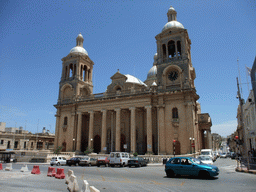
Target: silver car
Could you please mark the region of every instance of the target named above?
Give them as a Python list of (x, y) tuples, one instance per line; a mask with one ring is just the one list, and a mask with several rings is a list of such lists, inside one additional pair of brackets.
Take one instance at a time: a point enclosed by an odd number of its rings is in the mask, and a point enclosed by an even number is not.
[(62, 165), (66, 165), (66, 158), (64, 157), (59, 156), (57, 157), (52, 157), (51, 162), (50, 160), (50, 165), (53, 166), (54, 165), (58, 166)]

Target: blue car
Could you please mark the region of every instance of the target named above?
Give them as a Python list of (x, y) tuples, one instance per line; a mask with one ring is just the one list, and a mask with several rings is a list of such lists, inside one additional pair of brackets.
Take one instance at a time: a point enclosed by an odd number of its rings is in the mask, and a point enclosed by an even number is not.
[(175, 157), (173, 158), (172, 158), (167, 162), (165, 166), (165, 170), (167, 177), (173, 177), (178, 175), (182, 175), (197, 176), (204, 178), (209, 177), (213, 177), (218, 176), (219, 172), (219, 171), (218, 167), (211, 165), (202, 163), (200, 160), (192, 157)]

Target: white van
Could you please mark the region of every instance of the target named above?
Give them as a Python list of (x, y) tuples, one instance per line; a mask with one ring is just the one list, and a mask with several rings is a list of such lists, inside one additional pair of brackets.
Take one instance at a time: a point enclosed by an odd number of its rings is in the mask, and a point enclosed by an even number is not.
[(110, 162), (109, 163), (111, 167), (115, 167), (113, 166), (118, 165), (121, 167), (126, 166), (128, 165), (128, 161), (130, 158), (129, 153), (123, 152), (111, 152), (109, 158)]
[(214, 159), (214, 155), (212, 149), (201, 149), (201, 155), (205, 155), (210, 156), (213, 161)]

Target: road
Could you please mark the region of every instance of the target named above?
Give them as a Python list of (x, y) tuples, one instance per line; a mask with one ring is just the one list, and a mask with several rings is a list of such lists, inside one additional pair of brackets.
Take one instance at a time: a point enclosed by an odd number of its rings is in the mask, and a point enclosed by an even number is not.
[[(113, 168), (107, 167), (74, 167), (62, 166), (67, 174), (68, 169), (74, 170), (74, 173), (77, 177), (80, 189), (82, 188), (82, 182), (85, 178), (90, 185), (94, 186), (101, 191), (108, 192), (113, 192), (122, 191), (126, 192), (135, 191), (151, 191), (164, 192), (169, 191), (173, 192), (184, 191), (230, 191), (234, 192), (237, 191), (255, 191), (255, 181), (256, 175), (246, 173), (236, 172), (235, 173), (236, 161), (229, 159), (218, 159), (214, 164), (219, 167), (220, 171), (218, 178), (210, 179), (203, 179), (187, 177), (167, 178), (165, 174), (163, 165), (155, 165), (139, 168), (130, 168), (126, 167), (122, 168), (117, 167)], [(65, 181), (49, 177), (46, 176), (49, 165), (41, 164), (40, 167), (41, 175), (33, 175), (29, 173), (22, 173), (19, 171), (22, 165), (21, 163), (13, 164), (13, 170), (11, 173), (1, 170), (0, 173), (0, 191), (6, 191), (10, 192), (15, 191), (36, 191), (40, 192), (47, 191), (67, 191)], [(28, 164), (29, 171), (31, 171), (33, 166), (32, 164)], [(4, 169), (7, 165), (3, 165)]]

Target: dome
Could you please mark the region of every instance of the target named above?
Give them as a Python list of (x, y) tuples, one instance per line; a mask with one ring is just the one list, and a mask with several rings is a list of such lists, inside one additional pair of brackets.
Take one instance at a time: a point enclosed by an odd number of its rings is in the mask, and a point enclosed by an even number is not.
[(147, 79), (156, 77), (157, 75), (157, 67), (155, 66), (153, 66), (149, 71), (147, 75)]
[(80, 33), (78, 36), (78, 37), (83, 38), (82, 34)]
[(174, 7), (172, 6), (171, 5), (168, 11), (175, 11)]
[(88, 55), (88, 53), (83, 47), (77, 46), (75, 47), (70, 50), (70, 53), (80, 53)]
[(184, 29), (184, 27), (180, 22), (176, 21), (172, 20), (174, 21), (171, 21), (165, 24), (164, 28), (163, 26), (162, 32), (168, 29)]
[(131, 75), (128, 74), (124, 76), (128, 77), (127, 78), (126, 83), (132, 83), (141, 85), (148, 86), (146, 84), (139, 79)]

